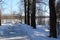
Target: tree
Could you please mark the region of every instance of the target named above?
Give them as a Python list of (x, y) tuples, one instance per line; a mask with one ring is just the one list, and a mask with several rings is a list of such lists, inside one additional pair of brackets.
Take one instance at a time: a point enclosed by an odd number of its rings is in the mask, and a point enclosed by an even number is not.
[(57, 19), (57, 29), (58, 33), (57, 34), (59, 37), (60, 33), (60, 0), (58, 0), (57, 4), (56, 2), (56, 7)]
[[(42, 21), (45, 17), (46, 14), (44, 13), (48, 12), (46, 9), (48, 5), (48, 0), (47, 1), (45, 0), (36, 0), (36, 5), (39, 5), (37, 6), (36, 7), (36, 11), (38, 12), (36, 12), (38, 16), (38, 24), (41, 25), (45, 25), (45, 21), (46, 20)], [(44, 16), (44, 17), (43, 18), (43, 16)]]
[(24, 5), (25, 9), (25, 23), (29, 25), (30, 25), (30, 11), (29, 13), (30, 5), (30, 0), (24, 0), (24, 3), (25, 7)]
[(5, 0), (0, 0), (0, 27), (1, 25), (1, 20), (2, 16), (1, 18), (2, 10), (4, 10), (5, 9), (5, 7), (4, 9), (2, 4), (7, 4), (3, 1)]
[(30, 5), (30, 1), (28, 0), (27, 3), (28, 3), (27, 8), (28, 6), (27, 11), (27, 24), (30, 25), (30, 14), (29, 16), (30, 12), (29, 11), (30, 7), (29, 9)]
[(56, 6), (56, 8), (57, 16), (58, 20), (60, 20), (60, 2), (59, 0)]
[(36, 0), (32, 0), (31, 9), (31, 13), (32, 11), (31, 16), (31, 26), (34, 28), (36, 28), (35, 16), (36, 12)]
[(27, 19), (26, 14), (26, 0), (24, 0), (24, 4), (25, 12), (25, 24), (27, 24), (27, 20), (26, 22)]
[(1, 8), (0, 10), (0, 27), (1, 25)]
[(56, 15), (55, 4), (55, 0), (49, 0), (49, 4), (50, 12), (50, 37), (52, 37), (56, 38), (57, 36), (56, 25)]
[(2, 2), (1, 4), (2, 0), (0, 0), (0, 27), (1, 25), (1, 19), (2, 7)]

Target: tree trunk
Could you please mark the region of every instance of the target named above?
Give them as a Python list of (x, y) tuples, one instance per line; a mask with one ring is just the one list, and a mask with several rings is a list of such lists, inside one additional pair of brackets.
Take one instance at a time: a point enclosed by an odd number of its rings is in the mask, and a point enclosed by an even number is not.
[(52, 37), (56, 38), (57, 37), (56, 26), (56, 16), (55, 5), (55, 0), (49, 0), (49, 4), (50, 12), (50, 37)]
[(26, 15), (26, 0), (24, 0), (24, 4), (25, 12), (25, 24), (27, 24), (26, 18), (27, 20)]
[(31, 15), (31, 26), (34, 28), (36, 28), (36, 23), (35, 19), (36, 7), (36, 0), (32, 0), (32, 2), (31, 6), (32, 4), (31, 9), (32, 7), (31, 12), (32, 12)]
[(27, 24), (30, 25), (30, 16), (29, 13), (30, 15), (29, 11), (30, 3), (29, 2), (31, 1), (28, 0), (28, 4), (27, 7), (28, 5), (27, 12)]
[(0, 27), (1, 25), (1, 8), (0, 10)]

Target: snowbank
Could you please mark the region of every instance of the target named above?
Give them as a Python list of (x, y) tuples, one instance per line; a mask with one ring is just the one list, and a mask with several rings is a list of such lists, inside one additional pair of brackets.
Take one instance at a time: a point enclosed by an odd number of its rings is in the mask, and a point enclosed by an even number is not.
[[(26, 24), (15, 23), (17, 24), (9, 25), (4, 25), (0, 27), (0, 33), (2, 36), (4, 34), (1, 34), (4, 32), (5, 35), (5, 33), (9, 35), (9, 34), (13, 34), (18, 35), (16, 34), (23, 35), (28, 35), (30, 39), (31, 40), (60, 40), (60, 38), (54, 39), (56, 38), (51, 38), (47, 37), (49, 34), (49, 28), (48, 30), (47, 26), (41, 25), (37, 25), (37, 27), (38, 28), (34, 29), (30, 26)], [(8, 30), (9, 30), (9, 31), (8, 32)], [(2, 31), (3, 31), (3, 32), (2, 32)]]

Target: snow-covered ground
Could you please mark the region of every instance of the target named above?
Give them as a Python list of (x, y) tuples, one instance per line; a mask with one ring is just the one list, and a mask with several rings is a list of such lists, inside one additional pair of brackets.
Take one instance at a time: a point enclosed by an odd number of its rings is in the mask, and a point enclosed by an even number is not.
[(34, 29), (30, 26), (25, 24), (15, 23), (16, 24), (8, 23), (4, 23), (4, 25), (3, 23), (1, 27), (0, 25), (0, 40), (60, 40), (60, 38), (50, 38), (48, 37), (49, 33), (49, 28), (48, 30), (47, 26), (43, 25), (37, 25), (37, 27), (38, 28)]

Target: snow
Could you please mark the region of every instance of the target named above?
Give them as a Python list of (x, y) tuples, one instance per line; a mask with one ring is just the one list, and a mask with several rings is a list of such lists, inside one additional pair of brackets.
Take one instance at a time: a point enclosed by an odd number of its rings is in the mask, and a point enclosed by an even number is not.
[(11, 24), (7, 23), (9, 24), (6, 23), (1, 26), (0, 27), (0, 40), (60, 40), (60, 38), (51, 38), (47, 37), (49, 36), (49, 27), (44, 25), (37, 25), (37, 28), (35, 29), (33, 29), (30, 25), (17, 23), (13, 24), (9, 23)]

